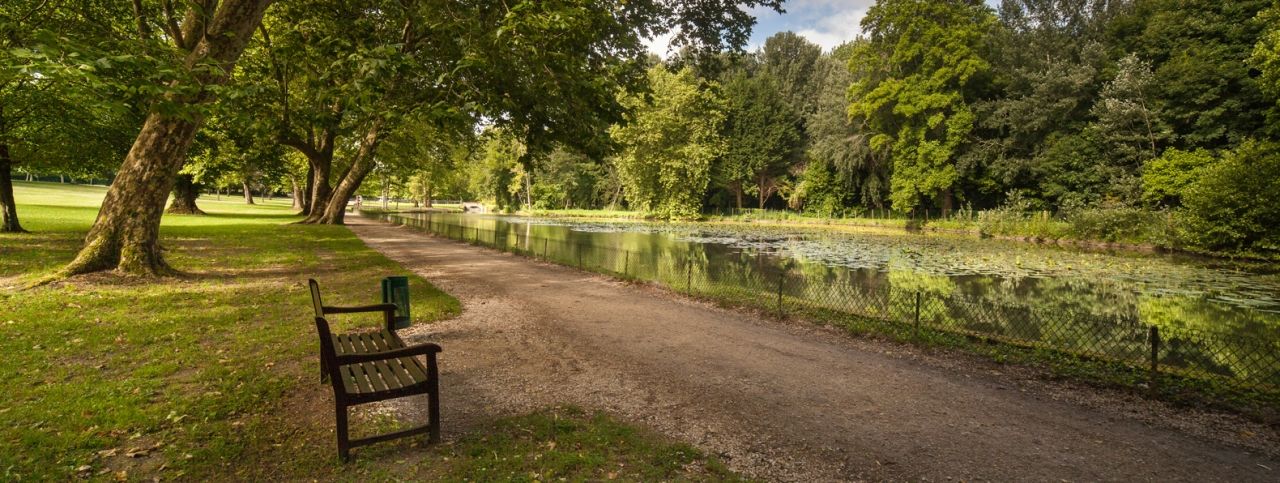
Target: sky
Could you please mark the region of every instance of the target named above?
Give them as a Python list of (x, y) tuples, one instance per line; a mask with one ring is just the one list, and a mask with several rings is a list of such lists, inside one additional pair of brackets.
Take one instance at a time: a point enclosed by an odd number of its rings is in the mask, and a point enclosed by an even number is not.
[[(785, 14), (780, 14), (768, 8), (755, 8), (750, 11), (758, 19), (746, 50), (753, 51), (763, 46), (766, 39), (776, 33), (789, 30), (797, 33), (828, 50), (846, 41), (854, 39), (860, 31), (859, 25), (867, 9), (874, 4), (876, 0), (787, 0), (784, 4)], [(668, 56), (667, 48), (670, 36), (652, 39), (648, 42), (649, 50), (664, 58)]]
[[(860, 32), (860, 24), (868, 8), (874, 4), (876, 0), (787, 0), (784, 4), (785, 14), (779, 14), (769, 8), (756, 8), (751, 11), (758, 18), (746, 50), (753, 51), (763, 46), (766, 39), (776, 33), (784, 31), (792, 31), (823, 47), (824, 51), (828, 51), (844, 42), (855, 39)], [(649, 50), (666, 59), (669, 37), (653, 39), (648, 42)], [(987, 4), (995, 4), (996, 0), (988, 0)]]

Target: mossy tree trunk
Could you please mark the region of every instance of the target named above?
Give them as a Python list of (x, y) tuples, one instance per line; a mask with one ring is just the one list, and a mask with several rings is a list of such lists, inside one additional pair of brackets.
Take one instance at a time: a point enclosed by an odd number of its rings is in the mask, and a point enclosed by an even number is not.
[[(323, 224), (344, 224), (346, 207), (347, 203), (359, 188), (363, 181), (376, 165), (373, 158), (380, 138), (383, 121), (379, 120), (372, 124), (362, 140), (358, 151), (351, 165), (341, 178), (321, 216), (317, 222)], [(313, 215), (317, 212), (313, 206)]]
[(204, 212), (197, 206), (196, 202), (200, 192), (200, 188), (196, 182), (195, 184), (193, 175), (180, 174), (176, 179), (173, 191), (173, 199), (165, 213), (172, 214), (204, 215)]
[[(164, 109), (150, 112), (105, 197), (96, 220), (86, 237), (84, 245), (76, 257), (59, 275), (66, 276), (104, 270), (116, 269), (123, 273), (146, 275), (162, 274), (170, 271), (162, 256), (159, 240), (159, 228), (166, 198), (173, 188), (192, 141), (203, 120), (199, 114)], [(192, 75), (190, 82), (207, 87), (225, 83), (254, 31), (258, 27), (271, 0), (196, 0), (191, 3), (190, 9), (180, 29), (175, 27), (167, 35), (186, 55), (184, 65)], [(177, 106), (196, 106), (214, 100), (210, 89), (203, 88), (192, 94), (170, 94), (166, 101)]]
[(314, 182), (314, 168), (308, 164), (308, 168), (305, 180), (304, 190), (301, 194), (301, 209), (300, 214), (304, 216), (309, 215), (312, 207), (311, 200), (311, 193), (313, 192)]
[(9, 233), (15, 233), (26, 232), (19, 223), (12, 183), (12, 167), (13, 163), (10, 155), (9, 146), (5, 144), (0, 144), (0, 232)]
[(302, 153), (308, 160), (308, 173), (306, 198), (302, 208), (302, 213), (305, 217), (302, 223), (318, 223), (323, 216), (325, 208), (328, 204), (332, 195), (332, 189), (329, 180), (331, 176), (336, 135), (336, 131), (327, 130), (317, 139), (309, 139), (305, 140), (289, 137), (282, 139), (282, 144), (292, 147)]
[(242, 187), (245, 203), (251, 205), (255, 204), (249, 180), (245, 179), (246, 180), (242, 180)]
[(133, 274), (160, 274), (170, 271), (163, 260), (159, 243), (159, 226), (166, 199), (174, 186), (177, 173), (199, 126), (199, 121), (152, 112), (148, 117), (103, 201), (97, 219), (86, 237), (84, 247), (63, 272), (68, 275), (114, 269)]
[(296, 210), (303, 210), (303, 195), (302, 190), (295, 177), (290, 174), (290, 182), (292, 190), (292, 208)]

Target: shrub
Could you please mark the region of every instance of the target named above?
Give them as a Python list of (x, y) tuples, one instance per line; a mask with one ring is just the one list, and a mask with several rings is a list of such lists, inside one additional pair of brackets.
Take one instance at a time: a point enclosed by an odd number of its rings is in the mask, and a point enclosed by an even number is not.
[(1180, 238), (1192, 246), (1216, 250), (1280, 250), (1280, 183), (1280, 145), (1270, 142), (1250, 141), (1245, 142), (1212, 165), (1203, 169), (1199, 178), (1189, 186), (1183, 195), (1183, 207), (1178, 216)]
[(1067, 218), (1072, 236), (1079, 239), (1115, 242), (1165, 244), (1166, 236), (1169, 226), (1169, 213), (1161, 211), (1156, 211), (1140, 208), (1119, 206), (1121, 207), (1098, 207), (1075, 210)]
[(1152, 204), (1171, 206), (1180, 203), (1183, 193), (1199, 178), (1201, 170), (1216, 162), (1213, 153), (1204, 149), (1185, 151), (1175, 148), (1169, 148), (1158, 158), (1149, 161), (1143, 165), (1142, 184), (1143, 200)]

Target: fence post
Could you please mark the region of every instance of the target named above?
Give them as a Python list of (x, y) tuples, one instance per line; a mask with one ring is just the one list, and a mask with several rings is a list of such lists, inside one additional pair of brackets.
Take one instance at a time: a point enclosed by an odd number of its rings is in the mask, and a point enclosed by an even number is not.
[(692, 258), (686, 260), (686, 292), (690, 294), (692, 293), (691, 288), (691, 280)]
[(547, 251), (548, 239), (544, 238), (544, 244), (542, 258), (545, 260), (547, 257)]
[(581, 270), (584, 267), (583, 262), (582, 254), (582, 250), (583, 244), (578, 244), (575, 251), (577, 254), (578, 262), (578, 266)]
[(784, 317), (783, 292), (785, 277), (785, 272), (779, 272), (776, 296), (778, 316), (780, 318)]
[(624, 265), (623, 276), (629, 276), (629, 251), (624, 251)]
[(914, 328), (916, 337), (920, 336), (919, 335), (920, 318), (921, 300), (921, 292), (916, 290), (915, 295), (914, 318)]
[(1149, 330), (1150, 352), (1149, 388), (1153, 394), (1156, 390), (1159, 379), (1159, 350), (1161, 342), (1159, 331), (1157, 326), (1151, 326)]

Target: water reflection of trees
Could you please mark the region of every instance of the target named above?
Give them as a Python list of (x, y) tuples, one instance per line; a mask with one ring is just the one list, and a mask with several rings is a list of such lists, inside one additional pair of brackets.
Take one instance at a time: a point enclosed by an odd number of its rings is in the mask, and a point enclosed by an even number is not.
[(760, 250), (740, 249), (724, 245), (683, 242), (640, 234), (601, 234), (568, 230), (561, 226), (513, 224), (483, 218), (471, 219), (461, 231), (456, 223), (427, 219), (411, 223), (447, 236), (468, 238), (503, 249), (516, 249), (565, 264), (661, 283), (675, 290), (771, 310), (804, 311), (839, 317), (855, 316), (894, 323), (929, 327), (1146, 366), (1150, 356), (1149, 326), (1159, 327), (1164, 343), (1159, 354), (1161, 366), (1190, 373), (1221, 375), (1252, 384), (1280, 385), (1280, 314), (1227, 305), (1192, 295), (1146, 295), (1113, 281), (1023, 276), (939, 275), (912, 269), (916, 264), (910, 255), (890, 260), (886, 270), (854, 269), (806, 262)]

